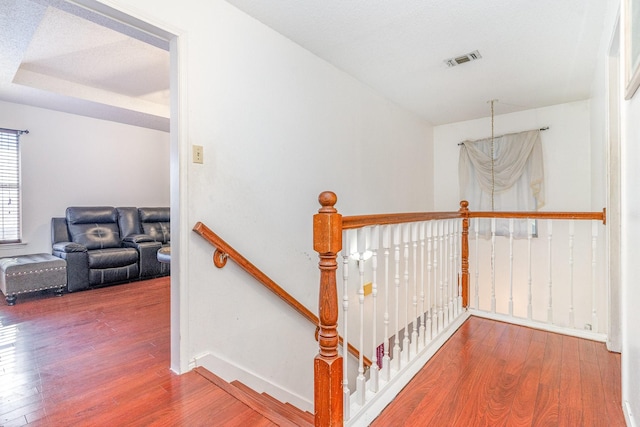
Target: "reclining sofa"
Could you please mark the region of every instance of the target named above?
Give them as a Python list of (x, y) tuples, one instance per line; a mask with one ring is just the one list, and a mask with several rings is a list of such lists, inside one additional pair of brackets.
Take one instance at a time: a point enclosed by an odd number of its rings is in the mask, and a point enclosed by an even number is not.
[(164, 276), (170, 274), (170, 264), (159, 262), (157, 256), (158, 249), (170, 246), (170, 208), (158, 207), (137, 208), (133, 207), (67, 207), (65, 218), (59, 217), (52, 218), (52, 254), (67, 261), (67, 288), (69, 292), (107, 285)]

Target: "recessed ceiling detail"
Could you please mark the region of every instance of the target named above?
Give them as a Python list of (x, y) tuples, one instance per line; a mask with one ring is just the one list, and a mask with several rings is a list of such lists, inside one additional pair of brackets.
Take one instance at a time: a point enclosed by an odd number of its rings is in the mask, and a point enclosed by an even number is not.
[(458, 56), (444, 60), (448, 67), (452, 67), (483, 58), (482, 57), (477, 49), (474, 51), (467, 54)]
[[(165, 131), (169, 129), (169, 91), (170, 69), (169, 52), (161, 46), (131, 36), (116, 29), (99, 24), (49, 4), (52, 0), (25, 1), (31, 6), (20, 13), (21, 27), (27, 26), (30, 31), (21, 33), (0, 27), (0, 46), (3, 52), (12, 52), (0, 59), (0, 100), (25, 104)], [(20, 38), (20, 45), (12, 49), (12, 40)], [(8, 1), (0, 0), (0, 6)]]

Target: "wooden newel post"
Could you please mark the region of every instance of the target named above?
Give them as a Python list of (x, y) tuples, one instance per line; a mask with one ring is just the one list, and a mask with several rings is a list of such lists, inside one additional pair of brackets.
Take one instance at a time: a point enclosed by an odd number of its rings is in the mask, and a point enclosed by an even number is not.
[(336, 280), (337, 260), (337, 253), (342, 249), (342, 217), (334, 207), (337, 201), (337, 196), (332, 192), (322, 192), (319, 197), (321, 207), (313, 219), (314, 243), (314, 250), (319, 253), (320, 284), (319, 293), (319, 330), (318, 334), (319, 352), (314, 361), (314, 399), (315, 427), (343, 426), (343, 392), (342, 388), (343, 368), (343, 361), (338, 352), (338, 346), (339, 338), (337, 330), (338, 314), (338, 301)]
[(459, 211), (463, 219), (462, 222), (462, 231), (461, 254), (461, 278), (463, 307), (469, 307), (469, 244), (468, 240), (469, 228), (469, 216), (468, 201), (461, 201)]

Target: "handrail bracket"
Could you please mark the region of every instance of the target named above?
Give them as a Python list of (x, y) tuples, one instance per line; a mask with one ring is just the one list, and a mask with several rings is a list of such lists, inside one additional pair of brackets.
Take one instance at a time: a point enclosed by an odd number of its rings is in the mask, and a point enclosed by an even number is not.
[(213, 255), (213, 261), (214, 265), (218, 268), (222, 268), (226, 265), (228, 256), (228, 254), (216, 248)]

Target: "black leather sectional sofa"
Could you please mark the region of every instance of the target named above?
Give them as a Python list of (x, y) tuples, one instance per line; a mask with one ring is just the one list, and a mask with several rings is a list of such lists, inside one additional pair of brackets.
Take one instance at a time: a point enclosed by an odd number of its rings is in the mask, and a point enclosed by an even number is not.
[(170, 245), (170, 209), (165, 207), (103, 207), (70, 207), (66, 209), (66, 216), (52, 218), (52, 254), (67, 261), (67, 290), (71, 292), (88, 288), (164, 276), (170, 274), (170, 264), (158, 262), (157, 253), (161, 247)]

